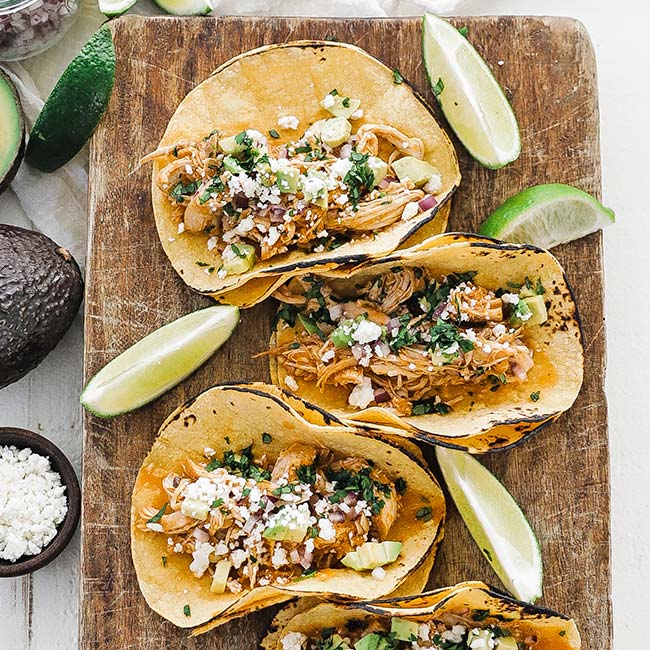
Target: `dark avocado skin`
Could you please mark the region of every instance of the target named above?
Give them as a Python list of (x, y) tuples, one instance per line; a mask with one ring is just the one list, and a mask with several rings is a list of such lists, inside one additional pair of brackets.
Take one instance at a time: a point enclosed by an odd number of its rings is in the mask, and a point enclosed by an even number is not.
[(83, 296), (83, 281), (78, 265), (71, 255), (43, 234), (13, 226), (0, 224), (0, 389), (21, 378), (40, 363), (59, 342), (70, 326), (80, 306)]
[(11, 166), (0, 180), (0, 195), (6, 190), (15, 176), (24, 157), (26, 145), (25, 142), (25, 125), (24, 116), (18, 93), (15, 87), (7, 75), (0, 69), (0, 83), (4, 82), (11, 90), (14, 97), (16, 108), (19, 114), (20, 130), (20, 141), (16, 150), (15, 157)]

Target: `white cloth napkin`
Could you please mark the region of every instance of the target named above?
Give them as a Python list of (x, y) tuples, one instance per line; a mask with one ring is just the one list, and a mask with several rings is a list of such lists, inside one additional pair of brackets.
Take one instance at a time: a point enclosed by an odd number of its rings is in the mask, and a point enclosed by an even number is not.
[[(0, 198), (0, 222), (30, 226), (44, 233), (71, 252), (83, 269), (85, 265), (87, 225), (87, 146), (74, 159), (55, 172), (47, 174), (22, 164), (10, 188)], [(459, 9), (461, 5), (476, 4), (470, 0), (215, 0), (215, 14), (230, 15), (378, 16), (418, 15), (426, 11), (444, 15)], [(6, 64), (4, 68), (15, 82), (21, 97), (29, 131), (42, 106), (44, 99), (51, 90), (68, 63), (105, 19), (98, 9), (96, 0), (82, 0), (78, 20), (61, 42), (42, 54), (20, 63)], [(161, 13), (153, 3), (141, 0), (130, 12), (151, 15)]]

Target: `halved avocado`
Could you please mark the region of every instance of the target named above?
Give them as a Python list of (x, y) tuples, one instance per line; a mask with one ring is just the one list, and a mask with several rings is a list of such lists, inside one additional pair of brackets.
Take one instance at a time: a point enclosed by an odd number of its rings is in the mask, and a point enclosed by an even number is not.
[(6, 74), (0, 68), (0, 132), (2, 136), (0, 140), (0, 194), (7, 188), (15, 176), (24, 156), (25, 146), (25, 127), (23, 113), (18, 93), (14, 85)]
[(59, 342), (70, 326), (80, 306), (83, 295), (83, 283), (80, 270), (72, 255), (41, 233), (0, 223), (0, 388), (18, 380), (39, 364)]

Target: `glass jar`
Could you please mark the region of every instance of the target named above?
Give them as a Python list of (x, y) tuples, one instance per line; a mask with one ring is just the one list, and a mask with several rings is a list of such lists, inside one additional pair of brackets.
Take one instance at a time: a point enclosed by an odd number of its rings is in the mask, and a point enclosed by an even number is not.
[(8, 61), (23, 59), (42, 52), (56, 43), (73, 23), (79, 8), (79, 0), (0, 0), (0, 60)]

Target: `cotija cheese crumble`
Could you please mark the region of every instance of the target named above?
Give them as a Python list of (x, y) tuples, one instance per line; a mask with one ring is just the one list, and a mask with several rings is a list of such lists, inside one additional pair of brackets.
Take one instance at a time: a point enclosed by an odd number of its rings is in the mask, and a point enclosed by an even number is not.
[(49, 458), (34, 453), (30, 448), (18, 449), (13, 446), (0, 446), (0, 558), (13, 562), (26, 555), (36, 555), (42, 551), (56, 535), (58, 526), (63, 520), (67, 512), (67, 499), (60, 475), (51, 469)]

